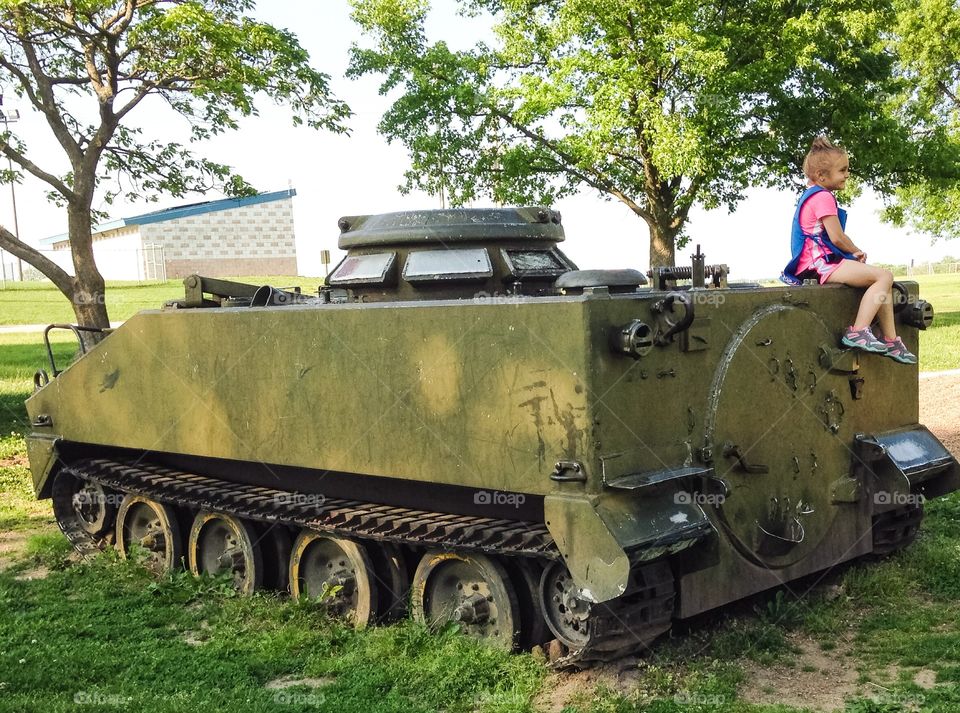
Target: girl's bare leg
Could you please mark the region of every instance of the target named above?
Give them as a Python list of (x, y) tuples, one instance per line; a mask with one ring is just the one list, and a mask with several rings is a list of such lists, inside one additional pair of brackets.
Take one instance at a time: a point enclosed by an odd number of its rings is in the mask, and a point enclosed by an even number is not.
[(827, 280), (830, 283), (841, 283), (856, 287), (863, 287), (867, 288), (861, 300), (858, 312), (853, 327), (858, 330), (870, 326), (874, 318), (878, 318), (883, 335), (888, 340), (896, 339), (896, 333), (893, 310), (892, 293), (893, 274), (889, 271), (845, 258)]

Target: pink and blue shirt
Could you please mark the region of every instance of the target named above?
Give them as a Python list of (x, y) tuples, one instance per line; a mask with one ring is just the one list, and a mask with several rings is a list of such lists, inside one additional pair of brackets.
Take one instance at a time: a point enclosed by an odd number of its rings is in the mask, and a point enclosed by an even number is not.
[(821, 284), (825, 283), (830, 274), (838, 267), (843, 258), (854, 259), (853, 255), (842, 250), (832, 243), (823, 226), (823, 218), (835, 214), (840, 221), (841, 227), (845, 229), (847, 213), (838, 206), (836, 199), (831, 192), (819, 186), (810, 186), (805, 191), (798, 202), (793, 221), (791, 244), (792, 258), (781, 275), (781, 280), (788, 284), (797, 285), (802, 284), (801, 275), (812, 270), (816, 273)]

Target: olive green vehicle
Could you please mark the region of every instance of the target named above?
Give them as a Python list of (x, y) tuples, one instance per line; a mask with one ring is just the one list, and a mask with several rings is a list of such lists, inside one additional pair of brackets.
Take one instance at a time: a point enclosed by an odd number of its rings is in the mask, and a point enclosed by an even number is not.
[[(631, 270), (578, 270), (558, 247), (564, 236), (559, 214), (546, 208), (409, 212), (341, 218), (340, 247), (349, 251), (316, 295), (192, 276), (185, 281), (185, 299), (133, 316), (63, 370), (38, 373), (36, 393), (26, 402), (32, 427), (28, 447), (36, 494), (51, 499), (61, 529), (82, 552), (113, 545), (126, 555), (134, 547), (158, 571), (186, 564), (194, 573), (230, 571), (240, 591), (266, 587), (328, 598), (334, 611), (361, 626), (405, 612), (426, 623), (458, 621), (465, 630), (508, 648), (545, 643), (567, 663), (606, 659), (646, 647), (673, 622), (860, 557), (906, 546), (917, 533), (925, 500), (960, 488), (959, 464), (918, 420), (918, 369), (885, 358), (838, 348), (840, 334), (855, 311), (861, 292), (840, 286), (765, 287), (727, 282), (726, 266), (705, 264), (698, 252), (691, 266), (644, 274)], [(895, 285), (897, 327), (911, 351), (933, 315), (913, 282)]]

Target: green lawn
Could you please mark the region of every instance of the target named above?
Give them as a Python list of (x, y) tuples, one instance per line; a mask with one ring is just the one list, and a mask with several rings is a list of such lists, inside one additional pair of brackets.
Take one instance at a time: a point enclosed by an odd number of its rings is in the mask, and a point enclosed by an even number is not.
[(905, 280), (914, 280), (920, 284), (921, 297), (933, 305), (935, 317), (933, 327), (921, 333), (920, 358), (921, 369), (925, 371), (936, 371), (960, 368), (960, 308), (960, 274), (937, 274), (897, 278)]
[[(6, 289), (0, 289), (0, 325), (29, 324), (42, 324), (76, 321), (68, 301), (50, 282), (8, 283)], [(184, 298), (183, 280), (170, 280), (165, 282), (145, 283), (110, 281), (107, 286), (106, 301), (111, 321), (123, 321), (142, 309), (158, 309), (167, 300)], [(300, 287), (304, 293), (315, 294), (323, 278), (280, 276), (235, 277), (229, 279), (256, 284), (268, 284), (278, 287)]]

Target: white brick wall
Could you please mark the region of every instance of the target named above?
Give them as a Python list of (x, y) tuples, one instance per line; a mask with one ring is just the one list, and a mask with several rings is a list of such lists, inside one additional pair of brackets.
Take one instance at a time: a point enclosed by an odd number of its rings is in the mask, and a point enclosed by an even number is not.
[(167, 221), (139, 226), (143, 243), (159, 243), (163, 245), (166, 261), (217, 257), (242, 258), (250, 257), (271, 258), (295, 258), (296, 254), (292, 199), (288, 199), (246, 206)]

